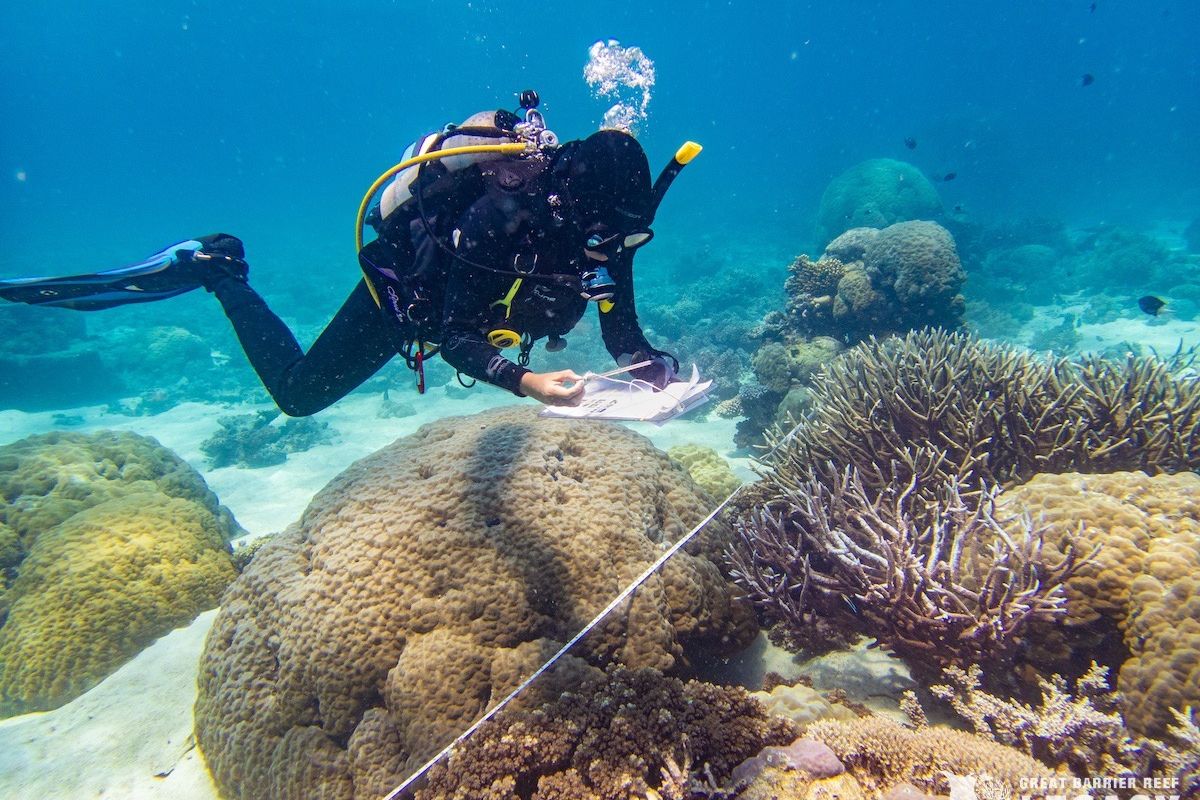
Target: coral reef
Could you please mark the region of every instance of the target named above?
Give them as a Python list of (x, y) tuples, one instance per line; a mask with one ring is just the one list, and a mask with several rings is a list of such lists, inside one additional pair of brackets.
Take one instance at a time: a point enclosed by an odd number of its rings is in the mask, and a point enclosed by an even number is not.
[(668, 450), (668, 457), (685, 468), (697, 485), (706, 491), (714, 501), (724, 500), (743, 483), (734, 473), (727, 461), (711, 448), (693, 444), (686, 444), (673, 447)]
[(852, 468), (830, 479), (811, 478), (779, 498), (787, 509), (779, 516), (764, 508), (737, 522), (739, 540), (729, 555), (733, 578), (746, 588), (771, 621), (786, 624), (795, 643), (802, 634), (824, 638), (824, 632), (810, 619), (848, 616), (846, 627), (868, 636), (924, 669), (944, 664), (1011, 661), (1030, 621), (1052, 619), (1066, 613), (1062, 585), (1077, 569), (1074, 549), (1053, 559), (1042, 556), (1042, 534), (1027, 526), (1010, 534), (993, 518), (993, 496), (987, 491), (969, 507), (951, 483), (931, 513), (921, 506), (914, 513), (916, 477), (905, 487), (872, 497)]
[(89, 344), (83, 315), (66, 309), (38, 308), (16, 304), (7, 304), (0, 316), (0, 407), (32, 411), (78, 406), (105, 401), (121, 389), (121, 383)]
[[(633, 577), (704, 516), (710, 502), (685, 472), (641, 437), (620, 426), (538, 418), (531, 408), (512, 408), (430, 424), (351, 466), (317, 495), (299, 521), (263, 547), (228, 591), (201, 660), (196, 734), (217, 783), (227, 797), (256, 797), (269, 793), (368, 797), (373, 789), (389, 788), (511, 690), (582, 626)], [(751, 611), (722, 576), (715, 560), (730, 535), (727, 525), (714, 523), (642, 586), (630, 603), (581, 642), (576, 654), (593, 662), (668, 670), (687, 665), (691, 652), (720, 653), (743, 647), (758, 631)]]
[(656, 796), (678, 796), (672, 788), (692, 783), (692, 766), (718, 780), (725, 780), (739, 763), (756, 756), (765, 746), (787, 744), (796, 737), (792, 723), (771, 718), (742, 689), (668, 678), (653, 670), (619, 670), (587, 679), (560, 698), (531, 710), (506, 710), (480, 728), (460, 749), (431, 769), (427, 785), (416, 793), (415, 800), (511, 800), (567, 800), (582, 797), (609, 800)]
[(1172, 720), (1168, 709), (1200, 705), (1200, 477), (1191, 472), (1151, 477), (1139, 472), (1092, 475), (1040, 475), (1006, 493), (1000, 500), (1000, 512), (1012, 517), (1037, 518), (1046, 526), (1046, 548), (1053, 553), (1069, 547), (1099, 548), (1097, 557), (1067, 581), (1067, 617), (1055, 633), (1066, 640), (1057, 645), (1064, 655), (1056, 659), (1048, 648), (1039, 654), (1048, 669), (1071, 669), (1071, 652), (1085, 651), (1103, 654), (1117, 673), (1121, 712), (1130, 730), (1141, 735), (1161, 737)]
[(899, 784), (911, 784), (923, 791), (943, 795), (949, 793), (951, 778), (972, 776), (979, 781), (987, 781), (1010, 797), (1029, 792), (1028, 786), (1044, 781), (1049, 784), (1064, 780), (1064, 776), (1020, 751), (969, 733), (939, 726), (929, 726), (914, 731), (884, 717), (872, 716), (853, 720), (821, 720), (805, 726), (805, 736), (827, 745), (870, 797), (878, 797)]
[[(904, 630), (941, 631), (954, 641), (935, 640), (942, 659), (1012, 658), (1026, 623), (1058, 607), (1048, 590), (1075, 572), (1060, 543), (1038, 555), (1040, 535), (1026, 518), (1006, 541), (995, 528), (991, 506), (996, 486), (1010, 486), (1039, 472), (1141, 470), (1151, 473), (1185, 471), (1200, 465), (1200, 383), (1175, 377), (1166, 362), (1141, 357), (1118, 363), (1099, 359), (1043, 361), (1018, 351), (987, 345), (964, 335), (931, 331), (859, 346), (834, 362), (814, 389), (814, 409), (793, 434), (778, 442), (758, 492), (757, 510), (743, 517), (731, 557), (739, 582), (761, 608), (803, 642), (816, 616), (825, 626), (879, 636), (891, 646), (912, 638)], [(986, 609), (999, 602), (995, 612), (1017, 624), (1001, 626), (1016, 637), (986, 635), (972, 623), (996, 618)], [(1008, 568), (1016, 571), (999, 595), (984, 590)], [(1172, 598), (1165, 618), (1182, 625), (1185, 607)], [(968, 614), (947, 604), (979, 592), (982, 606), (967, 601)], [(928, 574), (938, 580), (924, 586), (934, 599), (910, 590)], [(927, 619), (898, 619), (926, 602)], [(1087, 559), (1091, 544), (1076, 542), (1074, 557)], [(976, 531), (988, 533), (985, 541), (967, 542)], [(919, 667), (938, 659), (920, 656)], [(1164, 686), (1176, 678), (1156, 678)], [(898, 568), (916, 562), (911, 572)]]
[(882, 228), (897, 222), (920, 219), (935, 219), (941, 214), (942, 204), (932, 183), (915, 167), (904, 162), (888, 159), (872, 159), (855, 165), (833, 179), (825, 189), (821, 199), (818, 215), (820, 241), (828, 242), (848, 229), (862, 227)]
[(0, 575), (0, 716), (56, 707), (84, 692), (155, 639), (214, 605), (235, 573), (228, 540), (242, 531), (192, 468), (152, 440), (127, 433), (72, 434), (56, 433), (31, 437), (0, 448)]
[[(828, 244), (823, 255), (815, 262), (803, 255), (789, 268), (787, 316), (794, 330), (802, 335), (825, 335), (857, 341), (873, 335), (903, 332), (926, 326), (961, 327), (966, 303), (960, 293), (965, 277), (952, 236), (936, 222), (914, 221), (894, 224), (880, 230), (859, 227), (845, 232)], [(828, 290), (829, 276), (840, 275), (832, 291)]]
[(980, 685), (982, 670), (977, 664), (966, 670), (950, 666), (944, 675), (950, 683), (931, 686), (933, 695), (948, 702), (959, 715), (971, 724), (976, 734), (1020, 749), (1045, 764), (1055, 767), (1062, 765), (1083, 778), (1100, 770), (1120, 769), (1135, 758), (1138, 750), (1127, 734), (1122, 717), (1112, 710), (1113, 700), (1106, 669), (1092, 662), (1091, 668), (1071, 688), (1062, 676), (1038, 677), (1041, 698), (1037, 707), (1011, 700), (1000, 698), (983, 691)]
[(329, 424), (311, 417), (299, 418), (288, 418), (280, 425), (271, 424), (282, 416), (278, 410), (266, 410), (252, 414), (228, 416), (219, 419), (220, 430), (201, 443), (200, 448), (208, 459), (212, 469), (236, 465), (258, 468), (284, 463), (290, 453), (302, 452), (335, 439)]

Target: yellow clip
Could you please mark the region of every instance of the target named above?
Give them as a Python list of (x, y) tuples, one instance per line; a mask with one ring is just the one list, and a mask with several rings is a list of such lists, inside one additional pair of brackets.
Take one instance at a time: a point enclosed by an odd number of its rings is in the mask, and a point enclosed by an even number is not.
[(506, 329), (494, 329), (487, 334), (488, 343), (499, 349), (507, 349), (518, 345), (521, 341), (521, 335), (514, 331)]
[(511, 304), (523, 281), (523, 278), (517, 278), (512, 285), (506, 295), (502, 298), (492, 303), (491, 307), (498, 305), (504, 306), (505, 310), (505, 319), (509, 319), (511, 311)]
[(607, 313), (611, 311), (615, 307), (615, 303), (610, 300), (603, 300), (599, 302), (599, 309), (601, 313)]
[(674, 160), (681, 165), (686, 165), (698, 155), (703, 149), (701, 145), (695, 142), (689, 140), (684, 143), (675, 154)]

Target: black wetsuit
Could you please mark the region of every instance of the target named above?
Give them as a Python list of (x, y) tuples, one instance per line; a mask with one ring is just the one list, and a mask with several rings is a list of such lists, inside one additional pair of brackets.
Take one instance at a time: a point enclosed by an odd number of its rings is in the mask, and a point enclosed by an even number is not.
[[(529, 370), (504, 357), (486, 338), (489, 331), (503, 327), (535, 340), (569, 332), (580, 320), (590, 303), (579, 295), (578, 282), (538, 280), (538, 276), (555, 274), (576, 277), (589, 268), (576, 227), (555, 221), (540, 174), (526, 175), (519, 180), (493, 167), (481, 185), (483, 194), (460, 211), (452, 206), (426, 208), (429, 227), (412, 210), (392, 212), (378, 239), (364, 247), (359, 259), (381, 297), (381, 307), (377, 306), (364, 280), (359, 283), (306, 354), (290, 331), (248, 284), (233, 277), (219, 279), (210, 286), (231, 322), (249, 359), (277, 406), (288, 415), (303, 416), (322, 410), (368, 379), (415, 338), (440, 344), (442, 357), (459, 372), (521, 395), (520, 380)], [(616, 286), (612, 309), (600, 313), (602, 338), (613, 358), (636, 353), (658, 354), (646, 341), (637, 319), (632, 278), (632, 251), (606, 263)], [(504, 273), (527, 272), (507, 306), (502, 301), (513, 288), (516, 276), (472, 267), (432, 241), (431, 233), (462, 257)], [(397, 319), (392, 309), (407, 305), (419, 294), (428, 312), (425, 320)], [(394, 307), (379, 273), (395, 276), (398, 296)]]

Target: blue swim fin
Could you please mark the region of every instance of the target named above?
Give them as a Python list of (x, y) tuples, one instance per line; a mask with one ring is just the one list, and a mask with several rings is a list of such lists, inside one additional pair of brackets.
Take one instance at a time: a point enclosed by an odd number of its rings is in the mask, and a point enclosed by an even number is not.
[(203, 246), (200, 241), (188, 240), (170, 246), (138, 263), (96, 273), (59, 277), (41, 277), (0, 280), (0, 299), (33, 305), (59, 307), (85, 311), (100, 310), (133, 303), (156, 301), (176, 296), (198, 288), (201, 284), (190, 264), (187, 255), (181, 260), (179, 253), (194, 254)]

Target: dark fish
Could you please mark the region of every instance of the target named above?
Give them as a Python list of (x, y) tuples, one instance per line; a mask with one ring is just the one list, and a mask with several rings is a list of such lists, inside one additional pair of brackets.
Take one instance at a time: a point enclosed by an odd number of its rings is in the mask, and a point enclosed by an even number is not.
[(1159, 312), (1166, 305), (1165, 301), (1155, 296), (1147, 296), (1140, 297), (1137, 302), (1139, 307), (1143, 312), (1152, 316), (1158, 316)]
[(1081, 86), (1085, 87), (1093, 84), (1095, 80), (1094, 76), (1090, 73), (1085, 73), (1081, 78)]
[(942, 178), (943, 181), (948, 182), (954, 180), (957, 176), (957, 172), (947, 172)]
[(1097, 7), (1097, 3), (1096, 2), (1092, 2), (1089, 7), (1091, 13), (1095, 13)]
[(907, 148), (911, 150), (915, 149), (917, 146), (917, 142), (915, 138), (911, 137), (907, 137), (904, 139), (904, 143)]

